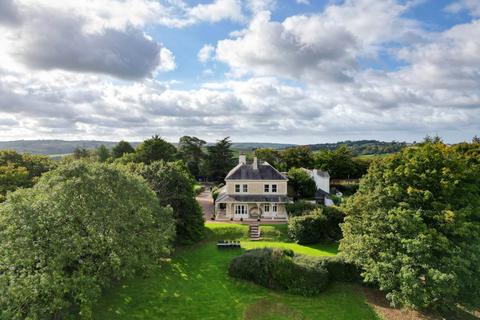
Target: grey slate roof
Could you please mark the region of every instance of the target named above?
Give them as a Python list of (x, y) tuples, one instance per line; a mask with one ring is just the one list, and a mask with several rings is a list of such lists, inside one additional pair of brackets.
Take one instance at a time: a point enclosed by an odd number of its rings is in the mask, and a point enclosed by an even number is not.
[(225, 179), (226, 180), (288, 180), (286, 176), (285, 176), (268, 163), (259, 161), (258, 167), (259, 168), (255, 170), (252, 164), (239, 164), (229, 172)]
[(232, 202), (259, 202), (280, 203), (288, 203), (290, 199), (286, 196), (268, 195), (234, 195), (220, 194), (216, 200), (217, 203)]

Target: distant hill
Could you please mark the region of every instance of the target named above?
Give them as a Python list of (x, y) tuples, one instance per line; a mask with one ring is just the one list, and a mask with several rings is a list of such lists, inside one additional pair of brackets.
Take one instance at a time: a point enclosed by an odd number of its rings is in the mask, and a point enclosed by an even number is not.
[(331, 143), (316, 144), (306, 145), (314, 151), (321, 150), (333, 150), (337, 149), (340, 145), (345, 145), (351, 149), (353, 155), (358, 156), (362, 155), (385, 154), (394, 153), (399, 151), (403, 148), (409, 144), (405, 142), (396, 142), (398, 141), (387, 142), (375, 140), (364, 140), (352, 141), (348, 140), (346, 141)]
[[(84, 140), (69, 141), (63, 140), (17, 140), (15, 141), (0, 141), (0, 150), (16, 150), (16, 152), (49, 155), (61, 155), (73, 153), (74, 149), (78, 147), (89, 149), (93, 149), (103, 144), (110, 149), (118, 142), (108, 141)], [(232, 148), (241, 151), (247, 151), (259, 148), (263, 148), (282, 149), (293, 146), (293, 144), (263, 143), (233, 143)], [(130, 142), (134, 147), (140, 143), (138, 142)], [(210, 145), (213, 143), (209, 143), (206, 145)]]
[[(17, 140), (15, 141), (0, 141), (0, 149), (4, 149), (15, 150), (22, 153), (26, 152), (34, 154), (53, 155), (60, 155), (73, 153), (74, 149), (78, 147), (90, 149), (96, 148), (102, 144), (111, 149), (117, 142), (107, 141), (83, 140), (72, 141), (58, 140)], [(133, 147), (139, 143), (132, 142)]]

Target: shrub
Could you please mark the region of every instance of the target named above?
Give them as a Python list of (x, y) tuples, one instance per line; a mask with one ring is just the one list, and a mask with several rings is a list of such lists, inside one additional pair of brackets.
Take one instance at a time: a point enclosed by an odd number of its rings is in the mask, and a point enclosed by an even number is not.
[(91, 317), (91, 306), (99, 297), (103, 288), (107, 287), (112, 281), (131, 276), (137, 272), (145, 270), (160, 258), (169, 253), (171, 240), (175, 231), (171, 209), (160, 207), (157, 198), (141, 178), (120, 170), (101, 164), (74, 162), (43, 175), (33, 188), (19, 190), (8, 195), (6, 202), (0, 205), (0, 312), (0, 319), (53, 319), (68, 318), (71, 313), (86, 319)]
[(290, 203), (286, 204), (286, 209), (290, 217), (300, 216), (306, 212), (307, 212), (320, 207), (320, 205), (314, 203), (303, 201), (300, 200), (293, 203)]
[(320, 212), (316, 209), (316, 213), (308, 215), (295, 217), (290, 219), (288, 223), (288, 233), (291, 238), (300, 244), (309, 244), (318, 243), (322, 239), (322, 235), (321, 231), (326, 223), (327, 218)]
[(347, 262), (343, 256), (338, 255), (336, 256), (326, 257), (322, 257), (321, 263), (327, 270), (329, 274), (329, 279), (332, 281), (362, 283), (361, 271), (362, 272), (361, 268), (357, 265), (351, 262)]
[(294, 217), (289, 220), (288, 227), (288, 233), (290, 238), (301, 244), (313, 244), (322, 241), (337, 241), (341, 239), (342, 235), (340, 225), (343, 221), (344, 215), (342, 211), (335, 207), (321, 207), (305, 213), (305, 215)]
[(268, 288), (285, 290), (292, 293), (307, 296), (317, 294), (324, 290), (328, 282), (328, 272), (319, 260), (306, 262), (305, 259), (298, 260), (291, 250), (265, 248), (251, 250), (240, 256), (233, 259), (229, 267), (229, 274), (233, 277), (251, 281)]

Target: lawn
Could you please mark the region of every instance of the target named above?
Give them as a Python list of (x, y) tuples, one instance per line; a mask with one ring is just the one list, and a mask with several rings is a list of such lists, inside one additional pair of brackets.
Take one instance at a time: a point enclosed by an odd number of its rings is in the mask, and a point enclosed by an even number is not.
[[(140, 277), (121, 284), (107, 291), (95, 310), (94, 319), (103, 319), (245, 319), (252, 320), (287, 319), (378, 319), (373, 310), (367, 305), (361, 292), (357, 287), (347, 284), (333, 284), (319, 296), (308, 298), (269, 290), (251, 283), (230, 278), (227, 273), (228, 264), (232, 258), (242, 253), (246, 249), (217, 249), (214, 242), (215, 238), (237, 239), (244, 240), (247, 226), (231, 224), (208, 223), (207, 227), (209, 231), (209, 238), (205, 243), (192, 247), (178, 250), (170, 262), (165, 263), (147, 277)], [(298, 250), (314, 250), (313, 255), (334, 255), (337, 249), (330, 246), (306, 247), (293, 247)], [(266, 241), (254, 243), (242, 240), (243, 247), (262, 245), (278, 246), (295, 244), (279, 242), (270, 242)], [(270, 229), (271, 237), (278, 239), (285, 236), (283, 227), (272, 226)]]

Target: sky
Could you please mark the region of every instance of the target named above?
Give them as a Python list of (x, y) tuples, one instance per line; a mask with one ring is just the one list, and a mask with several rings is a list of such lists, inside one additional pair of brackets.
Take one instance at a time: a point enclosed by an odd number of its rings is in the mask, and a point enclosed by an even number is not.
[(236, 142), (316, 143), (366, 139), (406, 141), (420, 141), (427, 135), (438, 135), (448, 142), (468, 141), (475, 135), (480, 135), (480, 0), (198, 0), (0, 0), (0, 140), (37, 139), (82, 139), (139, 141), (157, 134), (172, 142), (184, 135), (196, 136), (210, 142), (229, 136)]

